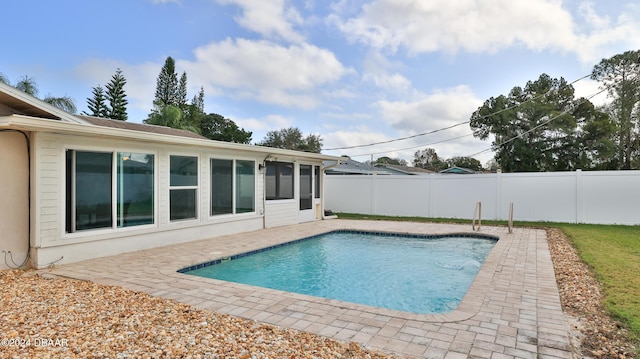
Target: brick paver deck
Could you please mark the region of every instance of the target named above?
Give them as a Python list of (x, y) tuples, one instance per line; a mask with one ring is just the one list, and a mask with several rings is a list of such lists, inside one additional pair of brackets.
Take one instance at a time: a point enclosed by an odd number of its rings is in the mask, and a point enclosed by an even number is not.
[(273, 290), (177, 273), (178, 269), (203, 262), (337, 229), (354, 229), (433, 234), (471, 232), (471, 226), (379, 221), (357, 221), (336, 219), (255, 231), (90, 260), (44, 270), (53, 274), (118, 286), (176, 300), (196, 307), (317, 334), (344, 341), (353, 341), (367, 347), (395, 354), (428, 358), (572, 358), (568, 329), (562, 310), (544, 229), (514, 228), (512, 235), (503, 227), (482, 227), (481, 233), (494, 235), (501, 238), (489, 255), (460, 306), (452, 312), (438, 315), (415, 314)]

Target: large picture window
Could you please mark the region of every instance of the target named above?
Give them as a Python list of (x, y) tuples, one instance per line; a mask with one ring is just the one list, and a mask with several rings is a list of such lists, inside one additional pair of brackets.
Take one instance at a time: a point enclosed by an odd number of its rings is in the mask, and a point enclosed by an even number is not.
[(211, 208), (210, 215), (255, 212), (255, 161), (215, 159), (211, 159)]
[(106, 152), (66, 150), (66, 208), (65, 212), (66, 231), (70, 233), (78, 231), (93, 229), (124, 227), (154, 223), (154, 155), (141, 153)]
[(169, 198), (170, 216), (170, 220), (178, 220), (193, 219), (197, 218), (198, 161), (198, 158), (194, 156), (182, 156), (172, 155), (170, 158), (170, 194)]
[(294, 198), (294, 163), (270, 161), (266, 163), (265, 188), (267, 200), (290, 199)]

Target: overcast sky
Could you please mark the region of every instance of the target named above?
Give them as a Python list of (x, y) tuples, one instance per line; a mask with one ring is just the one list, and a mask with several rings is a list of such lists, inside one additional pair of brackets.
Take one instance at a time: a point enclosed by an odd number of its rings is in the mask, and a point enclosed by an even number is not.
[[(630, 0), (567, 1), (555, 0), (336, 0), (102, 0), (23, 0), (5, 2), (2, 7), (4, 32), (0, 70), (13, 83), (25, 75), (35, 78), (41, 95), (72, 96), (80, 111), (86, 110), (86, 98), (91, 96), (92, 87), (107, 84), (118, 67), (126, 77), (129, 121), (141, 122), (151, 110), (157, 77), (167, 56), (175, 58), (177, 73), (187, 72), (190, 98), (203, 86), (205, 94), (205, 112), (223, 115), (252, 133), (254, 143), (263, 140), (267, 131), (297, 126), (303, 133), (321, 135), (324, 149), (363, 145), (426, 133), (469, 120), (471, 113), (490, 97), (508, 93), (515, 86), (523, 86), (543, 73), (573, 81), (589, 73), (601, 59), (640, 48), (640, 3)], [(431, 146), (440, 157), (469, 156), (489, 148), (491, 142), (476, 140), (466, 124), (443, 131), (379, 145), (337, 150), (323, 150), (326, 154), (348, 155), (359, 162), (384, 156), (412, 161), (414, 152)], [(598, 91), (597, 84), (584, 79), (575, 84), (578, 95), (586, 97)], [(490, 151), (475, 155), (483, 164), (493, 156)], [(593, 102), (606, 101), (602, 96)]]

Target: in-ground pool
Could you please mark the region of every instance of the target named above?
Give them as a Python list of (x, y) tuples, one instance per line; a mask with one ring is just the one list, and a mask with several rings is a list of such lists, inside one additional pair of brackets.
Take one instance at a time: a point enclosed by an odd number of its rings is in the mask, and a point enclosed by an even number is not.
[(187, 274), (333, 299), (420, 314), (448, 312), (456, 308), (472, 283), (484, 260), (497, 241), (497, 237), (482, 235), (417, 235), (339, 230), (255, 251), (192, 266), (178, 271)]

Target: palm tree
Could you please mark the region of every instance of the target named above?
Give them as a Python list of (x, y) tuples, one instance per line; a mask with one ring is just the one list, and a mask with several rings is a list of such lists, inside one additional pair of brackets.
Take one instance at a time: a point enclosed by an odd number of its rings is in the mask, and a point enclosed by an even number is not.
[(178, 106), (170, 105), (160, 106), (156, 104), (156, 109), (152, 113), (149, 118), (143, 121), (146, 124), (150, 124), (169, 127), (177, 129), (187, 130), (199, 134), (201, 133), (200, 129), (189, 123), (185, 118), (183, 111)]
[[(76, 114), (77, 109), (73, 100), (73, 99), (68, 96), (60, 97), (56, 97), (48, 95), (41, 100), (48, 103), (53, 106), (65, 111)], [(14, 87), (34, 97), (37, 97), (38, 91), (37, 85), (34, 78), (29, 76), (25, 75), (22, 79), (15, 84)], [(7, 77), (0, 73), (0, 82), (10, 84)]]

